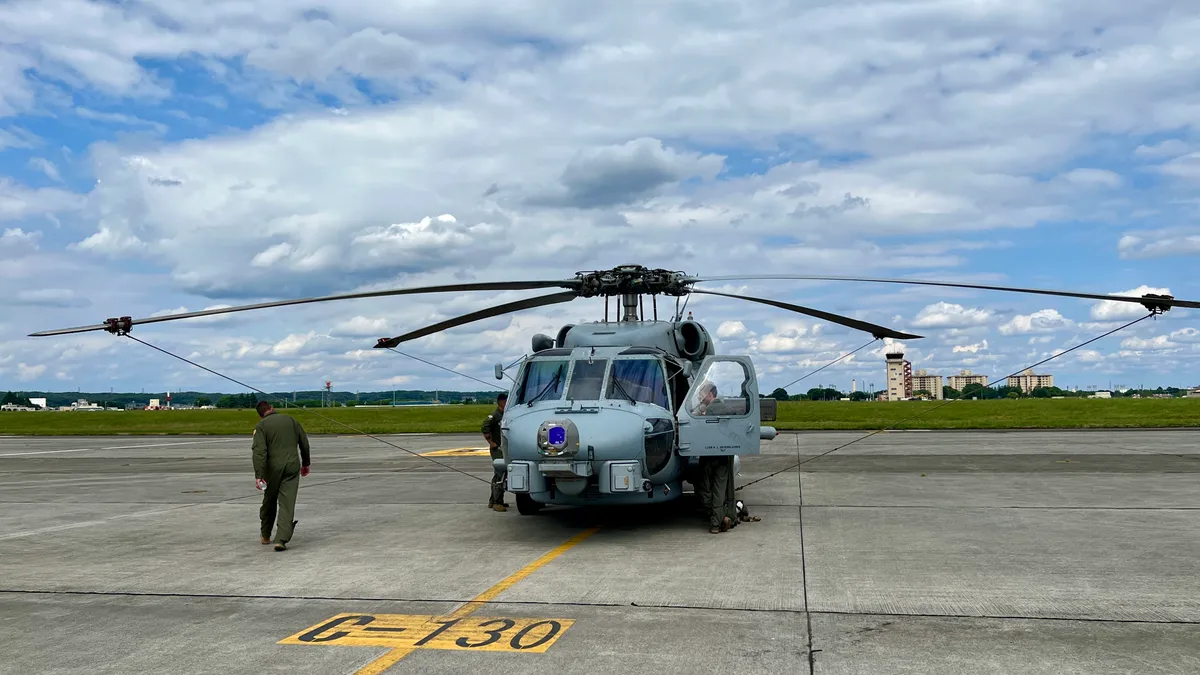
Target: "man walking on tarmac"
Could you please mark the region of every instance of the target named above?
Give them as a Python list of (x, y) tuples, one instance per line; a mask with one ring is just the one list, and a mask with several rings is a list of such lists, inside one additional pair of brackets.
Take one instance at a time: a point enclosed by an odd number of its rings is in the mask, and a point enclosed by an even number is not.
[[(489, 445), (490, 455), (493, 460), (503, 457), (500, 447), (501, 437), (501, 422), (507, 399), (507, 393), (501, 392), (497, 397), (497, 407), (485, 420), (481, 426), (481, 431)], [(494, 473), (491, 483), (491, 495), (488, 503), (488, 507), (500, 512), (507, 511), (507, 506), (504, 502), (504, 481), (506, 477), (501, 469), (494, 469)]]
[(276, 530), (274, 550), (284, 551), (298, 521), (293, 520), (300, 477), (310, 474), (310, 445), (305, 431), (297, 421), (290, 417), (276, 413), (270, 403), (261, 400), (256, 409), (261, 419), (254, 429), (252, 448), (253, 466), (257, 487), (264, 492), (260, 512), (261, 544), (271, 544), (271, 533), (278, 511), (278, 526)]

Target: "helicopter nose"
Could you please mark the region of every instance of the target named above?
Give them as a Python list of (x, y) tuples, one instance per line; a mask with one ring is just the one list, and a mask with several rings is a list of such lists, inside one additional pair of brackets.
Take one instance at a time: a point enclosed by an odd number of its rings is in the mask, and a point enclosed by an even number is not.
[(602, 410), (537, 419), (519, 418), (510, 421), (508, 452), (505, 458), (494, 463), (495, 467), (508, 474), (510, 491), (517, 493), (544, 493), (552, 489), (556, 494), (581, 495), (586, 491), (605, 493), (642, 493), (652, 489), (652, 479), (670, 464), (673, 447), (673, 426), (670, 420), (647, 420), (641, 416), (618, 410)]

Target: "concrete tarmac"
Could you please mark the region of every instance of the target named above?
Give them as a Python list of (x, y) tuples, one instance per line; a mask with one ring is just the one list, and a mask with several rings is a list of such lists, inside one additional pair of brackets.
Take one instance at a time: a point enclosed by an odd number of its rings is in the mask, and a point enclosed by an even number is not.
[(662, 507), (600, 511), (559, 507), (521, 517), (510, 492), (505, 514), (486, 509), (490, 463), (478, 435), (314, 436), (312, 474), (301, 481), (295, 538), (284, 553), (260, 544), (249, 437), (0, 438), (0, 673), (402, 673), (406, 672), (639, 673), (1200, 673), (1200, 443), (1196, 431), (1119, 431), (1063, 432), (887, 432), (820, 457), (866, 432), (783, 433), (742, 465), (738, 494), (762, 520), (713, 536), (689, 497)]

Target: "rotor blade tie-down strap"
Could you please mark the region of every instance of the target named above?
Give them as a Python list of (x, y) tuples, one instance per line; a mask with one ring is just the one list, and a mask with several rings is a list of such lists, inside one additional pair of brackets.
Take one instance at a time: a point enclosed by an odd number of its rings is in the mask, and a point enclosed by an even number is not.
[[(879, 429), (827, 451), (744, 484), (735, 488), (735, 492), (784, 472), (789, 471), (807, 463), (836, 452), (865, 439), (888, 430), (892, 430), (897, 426), (939, 409), (959, 399), (947, 399), (941, 404), (922, 412), (916, 414), (894, 423), (888, 427)], [(1063, 351), (987, 384), (986, 387), (990, 387), (1010, 377), (1018, 375), (1028, 369), (1036, 367), (1100, 339), (1117, 332), (1156, 315), (1158, 313), (1153, 311), (1146, 315), (1088, 340)]]
[[(479, 481), (490, 484), (490, 480), (475, 475), (440, 462), (430, 457), (426, 457), (371, 434), (362, 431), (348, 424), (330, 418), (307, 408), (299, 408), (327, 421), (344, 427), (360, 435), (371, 438), (391, 447), (408, 453)], [(124, 336), (144, 345), (230, 381), (286, 404), (286, 400), (278, 397), (209, 368), (128, 334)], [(391, 472), (396, 473), (418, 468), (414, 466), (403, 469), (398, 469)]]

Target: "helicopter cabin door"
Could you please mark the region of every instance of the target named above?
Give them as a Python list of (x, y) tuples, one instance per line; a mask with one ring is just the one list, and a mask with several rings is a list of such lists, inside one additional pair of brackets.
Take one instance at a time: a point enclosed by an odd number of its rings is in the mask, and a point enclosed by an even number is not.
[(759, 396), (754, 368), (749, 356), (715, 355), (704, 360), (678, 412), (680, 456), (723, 456), (759, 454), (761, 437), (760, 424)]

